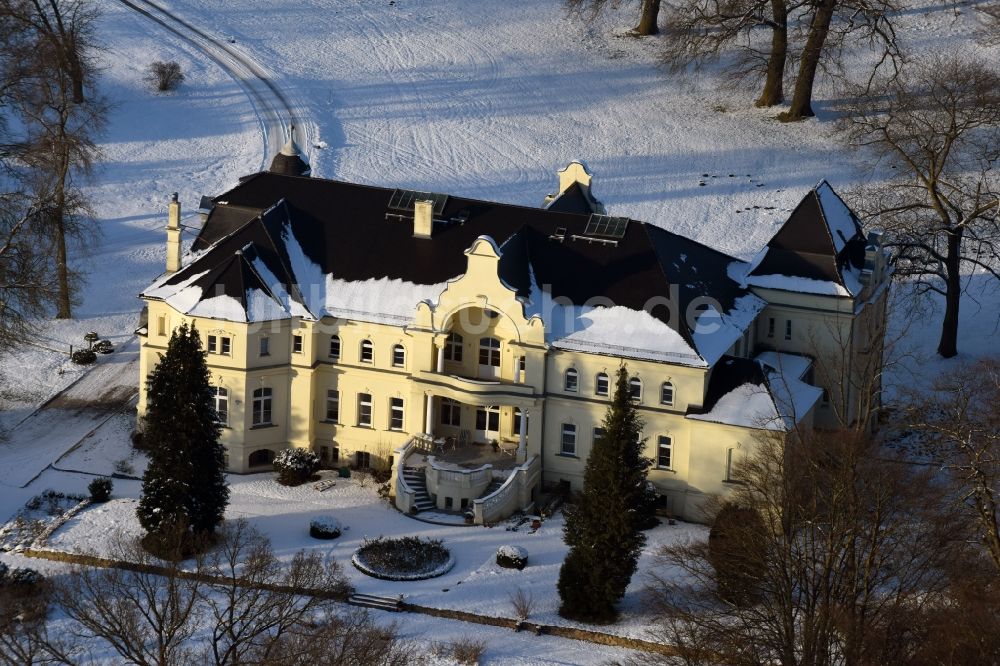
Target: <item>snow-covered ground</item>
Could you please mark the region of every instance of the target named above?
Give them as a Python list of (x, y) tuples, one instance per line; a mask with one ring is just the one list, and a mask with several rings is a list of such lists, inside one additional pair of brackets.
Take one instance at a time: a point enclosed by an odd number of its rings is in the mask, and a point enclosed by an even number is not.
[[(824, 81), (817, 90), (818, 118), (787, 126), (774, 120), (775, 111), (749, 108), (750, 93), (721, 88), (711, 70), (690, 78), (666, 74), (657, 62), (662, 37), (637, 40), (623, 34), (635, 21), (635, 0), (627, 1), (592, 23), (566, 12), (560, 0), (511, 0), (500, 4), (462, 0), (273, 0), (265, 5), (234, 0), (166, 0), (161, 4), (211, 33), (226, 37), (278, 79), (316, 130), (300, 139), (317, 176), (535, 205), (556, 186), (555, 171), (576, 157), (586, 160), (595, 175), (594, 192), (614, 213), (648, 221), (747, 259), (755, 255), (808, 188), (825, 178), (840, 192), (884, 175), (839, 141), (833, 127), (837, 92)], [(122, 446), (131, 424), (125, 415), (70, 426), (74, 415), (49, 414), (47, 424), (29, 420), (40, 404), (85, 374), (64, 356), (91, 329), (122, 347), (136, 326), (139, 293), (163, 270), (166, 202), (178, 191), (188, 226), (201, 194), (220, 193), (260, 166), (263, 138), (252, 106), (235, 82), (189, 47), (119, 3), (102, 3), (102, 92), (113, 102), (100, 165), (88, 190), (95, 213), (91, 252), (73, 259), (86, 280), (75, 320), (43, 322), (34, 343), (0, 361), (0, 430), (9, 440), (0, 444), (0, 472), (12, 483), (0, 486), (0, 521), (46, 487), (82, 493), (94, 473), (142, 469), (143, 460)], [(416, 602), (508, 615), (506, 592), (513, 580), (547, 591), (537, 613), (541, 621), (555, 621), (553, 589), (561, 548), (556, 520), (535, 534), (420, 525), (379, 505), (368, 492), (346, 482), (323, 494), (279, 489), (263, 477), (234, 477), (233, 515), (246, 515), (269, 534), (284, 553), (312, 544), (306, 534), (309, 517), (330, 509), (351, 529), (328, 549), (343, 562), (362, 536), (409, 530), (442, 537), (458, 552), (457, 568), (439, 580), (405, 584)], [(888, 384), (917, 386), (978, 355), (996, 352), (1000, 290), (981, 276), (970, 276), (962, 311), (959, 359), (936, 358), (940, 303), (905, 304), (893, 314), (892, 329), (902, 335), (903, 359)], [(919, 0), (897, 20), (904, 44), (917, 52), (969, 47), (982, 0), (952, 4)], [(604, 661), (615, 653), (552, 638), (539, 643), (503, 634), (507, 663)], [(84, 513), (52, 541), (75, 547), (91, 544), (110, 523), (133, 524), (125, 500)], [(155, 95), (142, 80), (147, 64), (156, 59), (180, 61), (187, 80), (175, 93)], [(494, 550), (505, 542), (527, 546), (533, 562), (524, 573), (508, 572), (490, 564)], [(118, 353), (101, 360), (83, 386), (93, 393), (104, 380), (120, 384), (126, 355)], [(622, 633), (640, 633), (644, 623), (637, 579), (626, 598)], [(407, 631), (457, 632), (448, 622), (408, 617)], [(356, 585), (364, 591), (385, 592), (392, 586), (349, 570)], [(118, 480), (117, 495), (135, 498), (138, 484)], [(999, 60), (1000, 48), (976, 46), (984, 59)], [(654, 539), (686, 533), (686, 529), (660, 527)]]

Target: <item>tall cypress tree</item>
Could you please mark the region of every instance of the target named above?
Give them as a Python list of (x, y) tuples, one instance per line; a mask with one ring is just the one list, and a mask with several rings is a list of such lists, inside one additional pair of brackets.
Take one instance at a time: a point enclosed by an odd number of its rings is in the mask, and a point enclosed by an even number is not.
[(650, 460), (642, 456), (641, 423), (630, 396), (628, 374), (623, 365), (619, 370), (613, 399), (603, 422), (604, 435), (596, 440), (586, 463), (583, 491), (575, 508), (567, 514), (564, 538), (570, 549), (560, 571), (558, 589), (561, 600), (560, 615), (571, 619), (601, 623), (613, 621), (617, 615), (616, 604), (621, 600), (636, 568), (645, 537), (640, 531), (640, 509)]
[(142, 494), (137, 511), (139, 522), (152, 535), (168, 535), (172, 530), (183, 529), (197, 535), (211, 534), (222, 521), (229, 494), (224, 475), (224, 449), (219, 440), (220, 432), (210, 386), (210, 377), (197, 328), (183, 324), (172, 335), (166, 352), (148, 378), (147, 409), (144, 426), (144, 440), (148, 449), (149, 463), (143, 477)]

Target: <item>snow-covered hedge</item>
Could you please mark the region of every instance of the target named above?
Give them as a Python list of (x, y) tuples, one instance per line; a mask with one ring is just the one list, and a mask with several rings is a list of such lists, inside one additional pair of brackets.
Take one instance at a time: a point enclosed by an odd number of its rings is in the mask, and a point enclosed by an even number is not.
[(291, 448), (280, 451), (273, 460), (273, 468), (278, 474), (278, 482), (284, 485), (291, 486), (299, 485), (309, 480), (318, 469), (320, 464), (320, 459), (314, 452), (300, 448)]
[(420, 580), (445, 575), (454, 565), (454, 559), (448, 549), (444, 547), (442, 541), (408, 536), (391, 539), (380, 537), (373, 539), (366, 539), (351, 559), (354, 566), (367, 575), (384, 580), (401, 581)]
[(528, 560), (528, 551), (523, 547), (511, 545), (505, 545), (498, 548), (496, 556), (496, 563), (500, 566), (506, 568), (514, 568), (520, 570), (524, 569)]
[(96, 362), (97, 357), (93, 350), (88, 349), (84, 349), (80, 349), (74, 350), (71, 356), (71, 361), (76, 364), (81, 365), (87, 365)]
[(340, 522), (335, 518), (331, 516), (321, 516), (312, 519), (310, 522), (310, 536), (319, 539), (331, 539), (339, 537), (343, 531)]

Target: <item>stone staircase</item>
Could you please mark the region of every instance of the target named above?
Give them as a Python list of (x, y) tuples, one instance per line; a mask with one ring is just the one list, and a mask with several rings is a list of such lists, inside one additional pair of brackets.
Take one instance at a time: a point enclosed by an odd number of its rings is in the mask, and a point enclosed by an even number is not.
[(436, 505), (431, 499), (426, 489), (425, 471), (425, 467), (415, 467), (405, 466), (403, 470), (403, 477), (407, 485), (414, 490), (415, 496), (415, 501), (414, 505), (418, 512), (423, 511), (436, 509)]
[(401, 611), (401, 594), (399, 598), (380, 597), (380, 596), (358, 593), (354, 593), (349, 596), (348, 601), (349, 604), (362, 607), (397, 612)]
[(503, 484), (507, 480), (504, 478), (494, 478), (491, 482), (483, 492), (480, 497), (485, 497), (490, 495), (498, 490)]

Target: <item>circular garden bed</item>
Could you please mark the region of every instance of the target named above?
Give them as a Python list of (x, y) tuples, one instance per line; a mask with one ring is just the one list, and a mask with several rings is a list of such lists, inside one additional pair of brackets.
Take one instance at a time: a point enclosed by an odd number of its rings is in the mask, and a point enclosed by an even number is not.
[(448, 549), (444, 547), (441, 540), (421, 539), (417, 537), (404, 537), (389, 539), (380, 537), (365, 541), (352, 558), (353, 565), (367, 575), (384, 580), (403, 581), (421, 580), (444, 575), (454, 566), (454, 559)]

